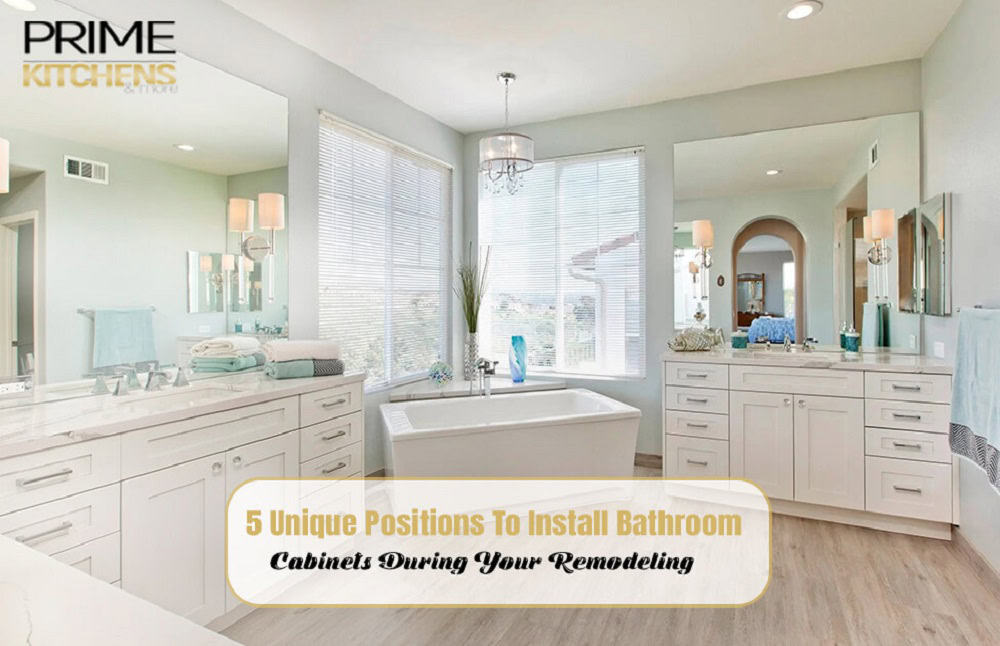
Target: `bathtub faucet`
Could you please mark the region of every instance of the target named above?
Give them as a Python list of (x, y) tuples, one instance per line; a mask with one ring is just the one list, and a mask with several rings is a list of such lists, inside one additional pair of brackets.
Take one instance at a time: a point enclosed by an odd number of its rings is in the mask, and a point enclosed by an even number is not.
[(477, 363), (477, 368), (480, 378), (480, 394), (488, 398), (491, 397), (491, 387), (490, 383), (491, 377), (496, 374), (496, 367), (499, 361), (490, 361), (481, 357)]

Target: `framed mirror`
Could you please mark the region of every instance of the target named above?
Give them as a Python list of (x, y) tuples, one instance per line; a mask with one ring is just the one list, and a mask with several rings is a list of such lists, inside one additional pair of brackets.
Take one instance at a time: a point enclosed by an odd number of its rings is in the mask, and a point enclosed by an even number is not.
[[(900, 307), (906, 311), (938, 316), (951, 315), (951, 196), (947, 193), (937, 195), (906, 214), (900, 221), (899, 235), (900, 239)], [(911, 286), (908, 299), (902, 299), (903, 285)]]

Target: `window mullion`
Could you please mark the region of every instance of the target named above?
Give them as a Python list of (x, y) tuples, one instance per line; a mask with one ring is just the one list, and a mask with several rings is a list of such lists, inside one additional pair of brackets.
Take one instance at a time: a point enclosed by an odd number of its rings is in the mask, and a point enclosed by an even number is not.
[(386, 176), (386, 184), (387, 188), (385, 220), (385, 275), (384, 282), (385, 286), (384, 301), (384, 349), (383, 364), (387, 382), (391, 383), (395, 377), (392, 370), (393, 360), (393, 329), (392, 325), (393, 283), (394, 205), (393, 197), (395, 188), (393, 177), (393, 153), (390, 149), (387, 153)]

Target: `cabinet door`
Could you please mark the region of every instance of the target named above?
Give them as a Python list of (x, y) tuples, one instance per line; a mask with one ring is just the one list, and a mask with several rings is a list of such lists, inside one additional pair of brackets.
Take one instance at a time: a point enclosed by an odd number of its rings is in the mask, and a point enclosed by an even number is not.
[(794, 408), (795, 474), (795, 500), (803, 502), (854, 509), (865, 509), (865, 472), (864, 405), (861, 399), (804, 395), (796, 395)]
[(225, 601), (224, 560), (226, 481), (223, 452), (125, 481), (122, 486), (122, 588), (201, 625), (224, 613)]
[(793, 420), (792, 395), (731, 391), (730, 396), (730, 477), (748, 479), (756, 484), (771, 498), (792, 499), (794, 489), (793, 450)]
[[(226, 476), (227, 500), (240, 485), (249, 480), (256, 478), (297, 478), (299, 474), (299, 441), (298, 432), (292, 432), (230, 450), (226, 454)], [(226, 584), (226, 593), (225, 611), (228, 612), (241, 604)], [(275, 507), (281, 507), (283, 501), (276, 501)], [(223, 507), (219, 515), (226, 513)]]

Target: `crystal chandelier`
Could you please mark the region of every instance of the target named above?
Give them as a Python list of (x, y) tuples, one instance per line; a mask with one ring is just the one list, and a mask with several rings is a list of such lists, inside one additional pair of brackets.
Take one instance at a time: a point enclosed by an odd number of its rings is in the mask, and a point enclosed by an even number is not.
[(511, 83), (516, 79), (516, 74), (509, 72), (502, 72), (497, 75), (497, 80), (504, 85), (505, 101), (505, 114), (504, 131), (481, 139), (479, 143), (480, 170), (487, 188), (496, 194), (504, 190), (509, 194), (514, 194), (523, 183), (523, 174), (534, 166), (534, 142), (530, 137), (509, 131), (509, 91)]

